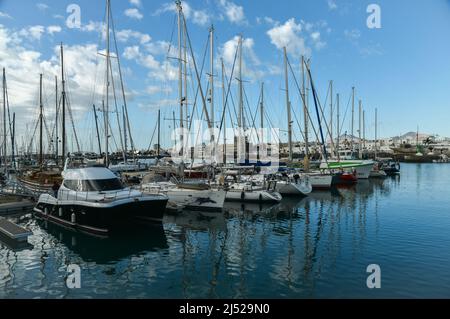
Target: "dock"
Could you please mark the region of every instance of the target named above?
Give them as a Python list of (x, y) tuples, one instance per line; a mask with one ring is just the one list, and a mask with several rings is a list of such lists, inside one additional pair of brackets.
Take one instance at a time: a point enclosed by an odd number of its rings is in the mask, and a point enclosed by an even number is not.
[(0, 218), (0, 233), (18, 242), (23, 242), (27, 241), (28, 237), (34, 234), (30, 231), (7, 220), (3, 218)]
[(0, 216), (23, 211), (31, 210), (35, 205), (34, 201), (28, 200), (21, 200), (23, 201), (18, 201), (0, 204)]

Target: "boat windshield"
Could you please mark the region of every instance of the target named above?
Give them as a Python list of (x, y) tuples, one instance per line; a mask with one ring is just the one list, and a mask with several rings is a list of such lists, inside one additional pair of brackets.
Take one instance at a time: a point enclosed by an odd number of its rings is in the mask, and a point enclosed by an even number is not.
[(83, 180), (81, 184), (82, 184), (82, 191), (110, 191), (123, 189), (123, 186), (120, 180), (116, 178), (112, 178), (114, 179), (96, 180)]
[(120, 190), (124, 188), (124, 187), (120, 180), (116, 178), (111, 179), (93, 180), (80, 180), (82, 181), (75, 180), (65, 180), (64, 185), (68, 188), (72, 190), (85, 192), (100, 191), (109, 191)]

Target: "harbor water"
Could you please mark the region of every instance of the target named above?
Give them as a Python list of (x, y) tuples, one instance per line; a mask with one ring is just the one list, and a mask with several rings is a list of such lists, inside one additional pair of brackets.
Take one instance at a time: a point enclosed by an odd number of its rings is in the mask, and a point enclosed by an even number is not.
[[(137, 230), (120, 234), (109, 239), (99, 239), (35, 220), (31, 214), (7, 217), (34, 232), (29, 239), (30, 246), (19, 249), (0, 242), (0, 298), (417, 298), (450, 298), (450, 191), (449, 186), (450, 164), (402, 164), (400, 176), (383, 179), (360, 180), (355, 186), (334, 191), (314, 192), (306, 198), (287, 198), (273, 206), (261, 206), (257, 204), (225, 203), (224, 213), (186, 212), (165, 216), (162, 226), (142, 226)], [(381, 272), (381, 289), (367, 288), (367, 265), (379, 264)], [(80, 288), (68, 289), (67, 282), (69, 265), (78, 265), (80, 269)]]

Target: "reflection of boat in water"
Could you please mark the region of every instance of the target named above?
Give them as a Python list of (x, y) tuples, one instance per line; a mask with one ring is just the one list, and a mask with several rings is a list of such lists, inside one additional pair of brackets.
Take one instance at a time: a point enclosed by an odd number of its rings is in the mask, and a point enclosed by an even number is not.
[(224, 202), (224, 213), (227, 213), (232, 216), (244, 213), (263, 214), (272, 211), (277, 211), (279, 204), (270, 203), (264, 202), (259, 203), (255, 202), (245, 202), (229, 201)]
[(163, 222), (166, 224), (169, 223), (174, 224), (178, 226), (183, 227), (194, 230), (209, 230), (214, 229), (222, 231), (226, 229), (226, 220), (223, 214), (219, 214), (215, 213), (183, 210), (181, 213), (172, 215), (168, 214), (164, 216)]
[(100, 238), (80, 232), (74, 232), (65, 228), (47, 221), (40, 221), (39, 224), (47, 233), (53, 236), (57, 239), (69, 249), (80, 256), (86, 262), (94, 262), (98, 264), (104, 264), (120, 260), (127, 257), (149, 251), (168, 248), (167, 241), (162, 224), (142, 225), (121, 231), (108, 238)]

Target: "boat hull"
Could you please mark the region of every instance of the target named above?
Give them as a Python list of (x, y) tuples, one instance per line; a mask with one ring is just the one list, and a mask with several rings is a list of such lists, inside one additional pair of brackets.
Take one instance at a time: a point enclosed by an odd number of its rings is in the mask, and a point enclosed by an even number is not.
[(230, 190), (232, 191), (227, 191), (226, 196), (226, 200), (229, 201), (255, 202), (277, 202), (281, 201), (282, 197), (280, 193), (274, 192), (270, 192), (262, 190), (245, 191), (237, 190)]
[(98, 203), (78, 201), (59, 201), (49, 195), (42, 195), (34, 210), (37, 216), (45, 220), (84, 232), (106, 236), (114, 231), (135, 223), (138, 221), (148, 221), (157, 223), (161, 223), (168, 199), (164, 197), (157, 199), (146, 200), (145, 198), (131, 198), (112, 202)]
[(222, 210), (226, 195), (226, 192), (222, 190), (183, 190), (171, 189), (173, 190), (168, 190), (166, 194), (171, 202), (181, 205), (185, 208), (191, 210), (219, 211)]
[(281, 195), (294, 196), (307, 196), (312, 191), (312, 187), (311, 184), (307, 183), (282, 182), (277, 182), (276, 187), (276, 191), (280, 193)]
[(308, 175), (310, 182), (312, 186), (313, 190), (323, 190), (330, 189), (332, 185), (332, 175)]

